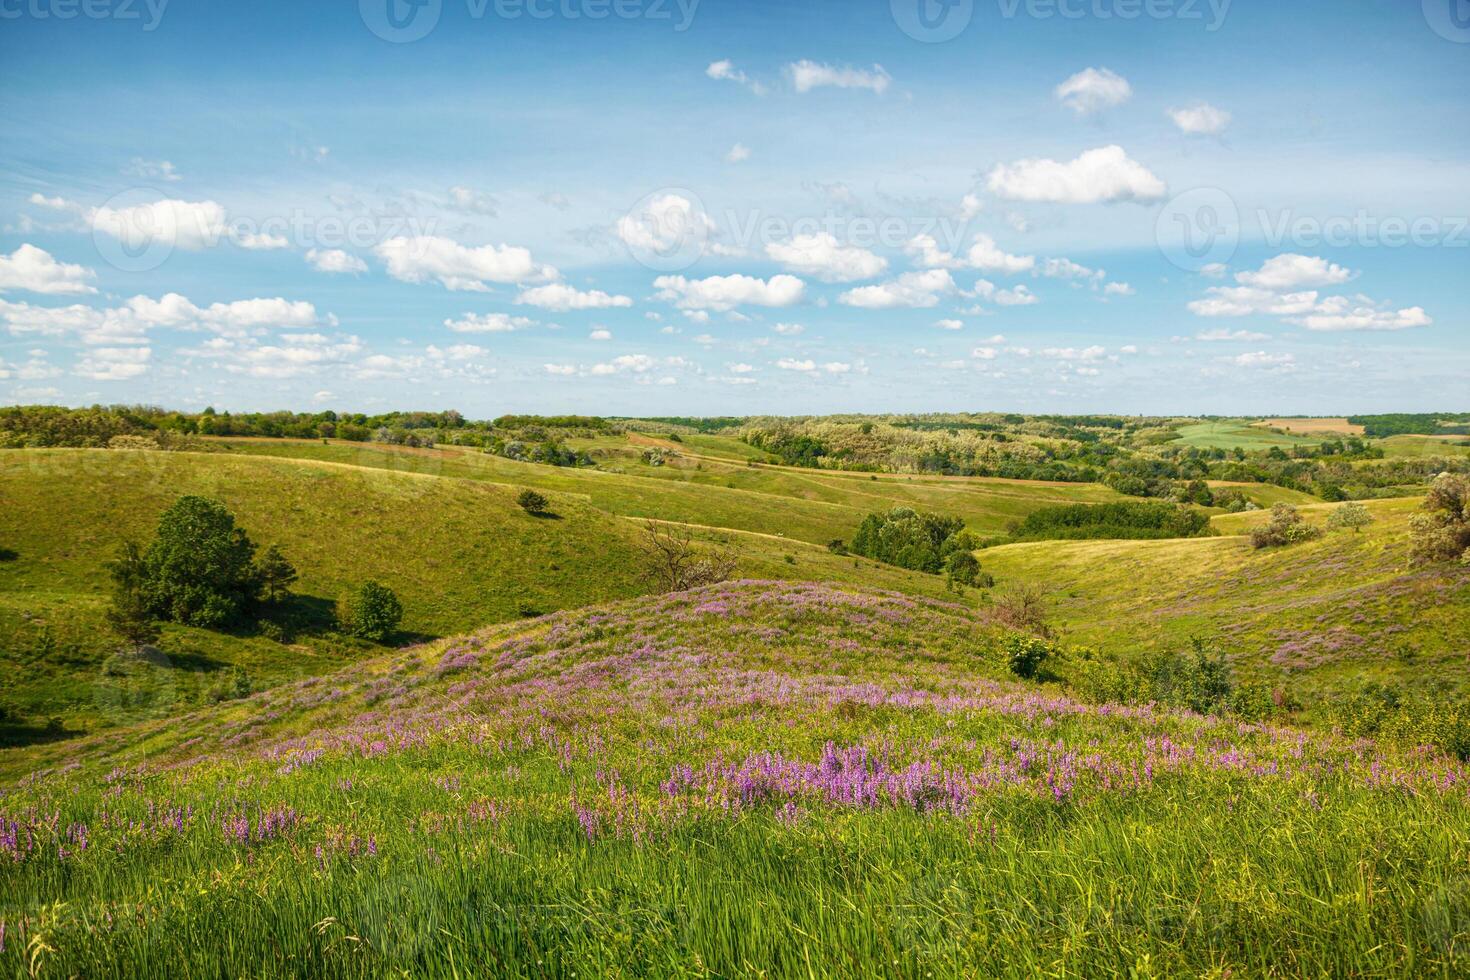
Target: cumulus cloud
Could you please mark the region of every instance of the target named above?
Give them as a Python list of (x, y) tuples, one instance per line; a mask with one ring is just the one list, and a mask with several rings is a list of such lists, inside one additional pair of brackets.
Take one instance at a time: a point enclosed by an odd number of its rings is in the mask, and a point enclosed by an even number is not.
[(777, 322), (771, 329), (778, 334), (786, 336), (793, 336), (801, 334), (805, 329), (803, 325), (792, 323)]
[(868, 90), (878, 94), (885, 92), (891, 81), (891, 76), (879, 65), (874, 65), (871, 70), (834, 66), (804, 59), (787, 65), (787, 72), (797, 93), (806, 93), (820, 87)]
[(487, 283), (521, 283), (559, 278), (555, 267), (536, 263), (527, 248), (505, 245), (466, 246), (440, 236), (395, 236), (379, 244), (374, 251), (384, 263), (390, 276), (401, 281), (413, 283), (437, 281), (447, 289), (461, 291), (488, 291)]
[(658, 299), (671, 302), (683, 310), (710, 310), (721, 312), (732, 310), (741, 305), (752, 305), (770, 307), (786, 307), (802, 301), (805, 291), (805, 282), (791, 275), (777, 274), (766, 280), (740, 274), (713, 276), (702, 279), (690, 279), (676, 275), (659, 276), (652, 284), (659, 290)]
[(534, 326), (537, 321), (521, 316), (514, 316), (499, 312), (489, 313), (467, 313), (458, 319), (446, 319), (443, 324), (451, 331), (461, 333), (503, 333)]
[(589, 339), (595, 341), (609, 341), (613, 339), (613, 335), (611, 331), (605, 328), (595, 328), (589, 332)]
[(498, 214), (498, 203), (494, 198), (464, 186), (454, 186), (448, 189), (447, 208), (464, 213), (493, 217)]
[(1106, 68), (1095, 68), (1089, 67), (1071, 76), (1056, 87), (1054, 91), (1056, 98), (1079, 115), (1086, 115), (1122, 104), (1132, 97), (1132, 87), (1125, 78)]
[(728, 59), (722, 59), (710, 63), (707, 67), (705, 73), (707, 77), (716, 80), (731, 81), (748, 88), (757, 95), (765, 95), (765, 87), (759, 82), (751, 78), (743, 71), (735, 67), (732, 61)]
[(1189, 135), (1217, 135), (1228, 126), (1232, 118), (1229, 112), (1202, 102), (1189, 107), (1168, 109), (1166, 113), (1180, 131)]
[(1193, 339), (1203, 342), (1252, 342), (1270, 339), (1271, 335), (1242, 329), (1231, 331), (1225, 327), (1198, 332)]
[(150, 347), (98, 347), (90, 350), (76, 365), (73, 373), (82, 378), (99, 381), (115, 381), (132, 379), (147, 372), (152, 353)]
[(981, 233), (975, 236), (970, 247), (962, 257), (942, 251), (932, 236), (925, 234), (915, 235), (905, 247), (917, 264), (930, 268), (972, 268), (977, 270), (1013, 274), (1031, 270), (1035, 265), (1035, 257), (1025, 255), (1014, 255), (1003, 251), (991, 236)]
[(1379, 309), (1369, 305), (1352, 306), (1344, 302), (1324, 301), (1314, 313), (1291, 320), (1309, 330), (1324, 332), (1349, 331), (1394, 331), (1431, 325), (1433, 321), (1422, 307), (1417, 306), (1395, 310)]
[(725, 155), (726, 162), (733, 163), (738, 163), (749, 159), (751, 155), (750, 149), (740, 142), (736, 142)]
[(1206, 298), (1189, 302), (1188, 309), (1197, 315), (1208, 317), (1232, 317), (1256, 314), (1280, 316), (1302, 315), (1311, 311), (1316, 305), (1318, 293), (1313, 291), (1279, 294), (1270, 290), (1245, 286), (1235, 287), (1222, 286), (1206, 289)]
[(556, 312), (563, 312), (576, 310), (631, 307), (634, 301), (628, 296), (611, 294), (598, 290), (580, 290), (563, 283), (551, 283), (545, 285), (522, 290), (515, 300), (517, 304), (534, 306)]
[(79, 305), (63, 307), (39, 307), (0, 300), (0, 323), (4, 323), (12, 335), (75, 336), (87, 345), (110, 346), (146, 343), (149, 330), (164, 328), (186, 331), (207, 330), (225, 336), (240, 336), (267, 328), (300, 328), (318, 324), (318, 315), (312, 303), (279, 298), (243, 300), (200, 307), (178, 293), (169, 293), (157, 299), (138, 295), (115, 308), (100, 309)]
[(1085, 151), (1073, 160), (1064, 162), (1043, 158), (1023, 159), (1010, 164), (998, 164), (987, 177), (987, 185), (991, 192), (1002, 198), (1031, 202), (1070, 203), (1095, 203), (1124, 201), (1145, 202), (1161, 199), (1166, 194), (1166, 185), (1143, 165), (1131, 159), (1120, 146), (1111, 145)]
[(886, 271), (888, 264), (885, 259), (861, 247), (841, 244), (830, 232), (797, 235), (787, 242), (766, 244), (765, 250), (768, 257), (783, 264), (789, 271), (812, 276), (826, 282), (844, 282), (875, 277)]
[(1265, 368), (1278, 368), (1288, 367), (1294, 364), (1294, 355), (1287, 353), (1274, 354), (1263, 351), (1255, 351), (1241, 354), (1228, 359), (1234, 365), (1242, 367)]
[(951, 275), (946, 269), (931, 269), (926, 271), (904, 273), (894, 280), (882, 284), (860, 287), (844, 292), (839, 297), (839, 302), (845, 305), (866, 309), (925, 308), (937, 305), (941, 296), (957, 289)]
[(777, 369), (801, 372), (813, 372), (816, 368), (816, 362), (809, 359), (804, 359), (782, 358), (776, 362)]
[(1135, 294), (1135, 289), (1129, 283), (1123, 282), (1113, 282), (1105, 285), (1103, 291), (1105, 295), (1131, 296)]
[(1250, 287), (1273, 290), (1288, 290), (1306, 287), (1336, 285), (1352, 280), (1356, 276), (1352, 271), (1321, 258), (1292, 253), (1282, 253), (1268, 260), (1258, 270), (1241, 272), (1236, 275), (1237, 282)]
[(686, 249), (702, 250), (714, 229), (714, 224), (699, 206), (681, 194), (668, 193), (656, 196), (643, 202), (618, 220), (615, 226), (616, 235), (629, 247), (662, 255)]
[(1108, 355), (1105, 347), (1094, 345), (1084, 348), (1058, 348), (1054, 347), (1046, 348), (1040, 351), (1041, 356), (1057, 360), (1068, 361), (1092, 362), (1104, 359)]
[(173, 163), (167, 160), (152, 161), (141, 158), (134, 158), (126, 171), (127, 175), (147, 179), (174, 182), (181, 180), (182, 176), (177, 171)]
[(956, 331), (963, 329), (965, 323), (960, 319), (944, 318), (936, 321), (934, 325), (942, 329)]
[(1025, 284), (1017, 285), (1014, 289), (999, 289), (990, 281), (981, 279), (976, 282), (974, 292), (979, 298), (992, 301), (999, 305), (1006, 306), (1021, 306), (1032, 305), (1040, 301)]
[(96, 289), (87, 282), (96, 277), (93, 271), (80, 265), (60, 262), (45, 250), (27, 243), (21, 245), (8, 256), (0, 254), (0, 292), (17, 289), (46, 295), (95, 293)]
[(318, 249), (312, 248), (305, 255), (307, 263), (320, 272), (357, 274), (367, 271), (367, 265), (361, 258), (339, 249)]
[(193, 202), (174, 199), (163, 200), (115, 209), (107, 206), (85, 210), (85, 217), (93, 231), (106, 234), (134, 250), (146, 249), (156, 243), (163, 243), (187, 250), (196, 250), (216, 246), (227, 235), (227, 217), (224, 208), (214, 201)]

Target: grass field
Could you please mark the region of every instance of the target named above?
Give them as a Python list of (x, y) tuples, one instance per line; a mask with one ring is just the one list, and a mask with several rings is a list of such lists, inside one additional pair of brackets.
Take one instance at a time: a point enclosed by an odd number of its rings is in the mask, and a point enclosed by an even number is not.
[[(1243, 534), (1252, 524), (1268, 519), (1264, 511), (1214, 517), (1221, 537), (1164, 541), (1045, 542), (999, 546), (980, 553), (985, 567), (1003, 581), (1035, 582), (1051, 592), (1054, 615), (1070, 638), (1114, 651), (1184, 648), (1192, 635), (1212, 640), (1242, 674), (1304, 695), (1350, 689), (1369, 680), (1395, 680), (1411, 686), (1445, 682), (1465, 690), (1470, 652), (1470, 567), (1408, 568), (1408, 519), (1419, 501), (1394, 499), (1367, 503), (1377, 521), (1360, 533), (1334, 532), (1318, 540), (1286, 548), (1254, 551)], [(1321, 504), (1301, 508), (1310, 521), (1320, 524), (1335, 505)]]
[(1320, 417), (1312, 418), (1295, 417), (1297, 418), (1274, 418), (1262, 420), (1255, 425), (1270, 428), (1281, 429), (1294, 434), (1316, 434), (1332, 436), (1361, 436), (1364, 432), (1364, 426), (1351, 423), (1345, 417), (1331, 418)]
[(1322, 441), (1320, 437), (1316, 438), (1271, 432), (1253, 424), (1250, 420), (1221, 420), (1195, 423), (1182, 426), (1178, 429), (1178, 443), (1202, 449), (1220, 449), (1229, 450), (1238, 448), (1247, 451), (1265, 450), (1275, 447), (1287, 449), (1297, 445), (1315, 445)]
[(1443, 759), (1293, 731), (1138, 708), (1094, 707), (1006, 678), (993, 629), (962, 608), (892, 594), (749, 581), (492, 627), (174, 720), (96, 738), (62, 756), (54, 745), (28, 751), (38, 765), (70, 759), (0, 796), (0, 971), (21, 976), (878, 976), (1461, 976), (1469, 955), (1470, 772)]
[[(72, 728), (113, 724), (195, 703), (224, 669), (241, 666), (259, 686), (330, 670), (363, 655), (365, 645), (311, 635), (328, 618), (334, 601), (370, 577), (389, 585), (404, 602), (406, 635), (443, 636), (490, 623), (637, 594), (650, 588), (642, 570), (639, 523), (591, 507), (585, 496), (552, 492), (553, 518), (529, 516), (513, 502), (519, 487), (457, 476), (463, 453), (438, 457), (408, 452), (355, 454), (375, 465), (262, 455), (121, 452), (102, 450), (30, 450), (0, 452), (0, 540), (16, 557), (0, 564), (0, 662), (12, 678), (4, 698), (32, 717), (61, 716)], [(104, 565), (124, 538), (147, 541), (163, 508), (185, 492), (222, 500), (260, 547), (278, 542), (301, 572), (296, 603), (308, 627), (290, 642), (168, 625), (161, 645), (174, 668), (168, 685), (143, 700), (121, 697), (103, 668), (119, 643), (103, 626), (109, 580)], [(944, 592), (939, 578), (830, 554), (825, 548), (778, 535), (779, 497), (762, 533), (701, 526), (696, 537), (735, 552), (744, 575), (867, 583), (933, 596)], [(555, 469), (506, 463), (532, 472)], [(815, 521), (819, 505), (801, 513)], [(698, 493), (697, 484), (671, 486)]]

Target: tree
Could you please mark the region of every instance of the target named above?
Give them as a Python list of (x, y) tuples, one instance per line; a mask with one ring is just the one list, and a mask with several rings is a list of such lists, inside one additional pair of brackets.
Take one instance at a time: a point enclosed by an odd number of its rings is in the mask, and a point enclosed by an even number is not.
[(369, 580), (362, 585), (355, 596), (343, 604), (345, 608), (339, 609), (339, 617), (349, 633), (355, 636), (381, 643), (395, 631), (402, 617), (402, 604), (391, 590), (375, 581)]
[(528, 513), (535, 515), (545, 513), (549, 503), (545, 496), (532, 489), (526, 489), (521, 491), (517, 498), (518, 505)]
[(1334, 509), (1327, 521), (1327, 527), (1334, 530), (1343, 529), (1350, 529), (1355, 533), (1374, 522), (1373, 516), (1363, 504), (1355, 501), (1349, 501)]
[(156, 617), (194, 626), (216, 627), (239, 617), (258, 601), (262, 581), (253, 562), (255, 546), (222, 503), (198, 496), (182, 496), (160, 516), (156, 537), (143, 555), (140, 591), (148, 608)]
[(973, 553), (966, 551), (956, 551), (948, 557), (946, 564), (947, 579), (952, 583), (964, 586), (974, 586), (981, 573), (980, 563)]
[(1423, 506), (1427, 513), (1417, 514), (1411, 518), (1412, 550), (1411, 561), (1416, 564), (1445, 561), (1458, 561), (1470, 563), (1470, 475), (1441, 473), (1432, 484)]
[(733, 574), (737, 560), (727, 552), (701, 553), (692, 546), (692, 534), (688, 529), (662, 526), (651, 519), (645, 522), (645, 535), (642, 548), (648, 572), (662, 590), (667, 592), (682, 591), (726, 580)]
[(140, 549), (136, 543), (129, 541), (121, 546), (118, 557), (107, 566), (114, 583), (112, 602), (105, 615), (109, 627), (138, 653), (146, 646), (157, 641), (161, 633), (142, 591), (146, 573)]
[(256, 567), (268, 601), (276, 602), (290, 595), (289, 588), (298, 578), (297, 570), (282, 553), (278, 545), (272, 544), (261, 557)]

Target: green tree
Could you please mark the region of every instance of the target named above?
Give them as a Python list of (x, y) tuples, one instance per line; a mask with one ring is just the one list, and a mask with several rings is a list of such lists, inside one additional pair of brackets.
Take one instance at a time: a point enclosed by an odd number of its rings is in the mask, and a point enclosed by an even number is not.
[(370, 580), (364, 583), (339, 614), (344, 626), (351, 635), (377, 642), (383, 642), (395, 631), (402, 617), (403, 612), (401, 603), (391, 590), (375, 581)]
[(1424, 503), (1425, 513), (1414, 515), (1411, 519), (1413, 549), (1411, 559), (1415, 564), (1444, 561), (1470, 562), (1470, 475), (1442, 473), (1434, 481)]
[(289, 586), (297, 580), (298, 574), (295, 568), (284, 555), (277, 544), (272, 544), (261, 557), (256, 566), (258, 575), (268, 600), (274, 603), (290, 595)]
[(262, 583), (253, 561), (255, 546), (222, 503), (198, 496), (182, 496), (160, 516), (156, 537), (142, 557), (143, 581), (140, 589), (147, 606), (159, 618), (194, 626), (217, 627), (239, 618), (258, 600)]
[(1356, 533), (1374, 522), (1373, 516), (1363, 504), (1355, 501), (1349, 501), (1334, 509), (1327, 521), (1327, 527), (1334, 530), (1343, 529), (1350, 529)]
[(957, 551), (950, 555), (946, 563), (946, 570), (949, 581), (958, 585), (969, 586), (974, 586), (981, 572), (980, 563), (973, 553), (966, 551)]
[(113, 592), (111, 604), (105, 614), (108, 627), (137, 652), (158, 640), (162, 633), (142, 592), (146, 572), (141, 552), (137, 544), (130, 541), (121, 546), (118, 557), (107, 566), (113, 581)]

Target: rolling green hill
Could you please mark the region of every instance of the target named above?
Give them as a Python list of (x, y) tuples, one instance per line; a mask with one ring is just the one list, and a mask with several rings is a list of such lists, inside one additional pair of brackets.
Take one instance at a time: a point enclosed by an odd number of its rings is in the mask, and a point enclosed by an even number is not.
[[(1268, 519), (1265, 511), (1219, 516), (1212, 520), (1221, 537), (1160, 541), (1039, 542), (995, 547), (980, 553), (986, 568), (1002, 580), (1034, 582), (1050, 591), (1055, 618), (1073, 639), (1115, 651), (1180, 648), (1192, 635), (1211, 639), (1245, 675), (1304, 694), (1355, 687), (1369, 680), (1395, 680), (1416, 687), (1445, 682), (1462, 689), (1470, 685), (1464, 666), (1470, 647), (1470, 567), (1408, 568), (1408, 519), (1420, 502), (1397, 499), (1367, 502), (1377, 521), (1359, 534), (1339, 531), (1300, 545), (1255, 551), (1244, 534), (1253, 524)], [(1321, 504), (1301, 508), (1310, 521), (1321, 524), (1335, 505)]]
[(1470, 824), (1464, 765), (1415, 751), (1140, 706), (1093, 706), (1008, 677), (995, 628), (963, 607), (888, 593), (799, 583), (741, 582), (508, 623), (364, 662), (211, 709), (20, 756), (41, 770), (0, 797), (0, 970), (15, 975), (412, 977), (517, 976), (1354, 976), (1457, 975), (1465, 962), (1464, 871)]

